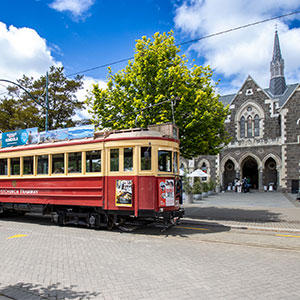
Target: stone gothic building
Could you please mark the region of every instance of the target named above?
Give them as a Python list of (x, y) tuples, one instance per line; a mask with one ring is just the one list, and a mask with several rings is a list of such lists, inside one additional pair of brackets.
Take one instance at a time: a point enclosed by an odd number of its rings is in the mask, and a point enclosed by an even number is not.
[(237, 93), (221, 96), (220, 100), (230, 108), (230, 114), (225, 122), (226, 127), (232, 138), (231, 142), (216, 156), (201, 156), (190, 161), (182, 160), (182, 165), (191, 171), (198, 168), (206, 171), (212, 179), (218, 182), (224, 189), (233, 182), (235, 178), (241, 179), (245, 177), (249, 178), (252, 188), (260, 190), (271, 185), (278, 190), (289, 191), (299, 189), (300, 169), (300, 84), (286, 85), (284, 73), (284, 62), (281, 53), (278, 35), (276, 30), (274, 42), (273, 55), (270, 65), (270, 81), (269, 88), (264, 89), (259, 86), (251, 76), (247, 78)]

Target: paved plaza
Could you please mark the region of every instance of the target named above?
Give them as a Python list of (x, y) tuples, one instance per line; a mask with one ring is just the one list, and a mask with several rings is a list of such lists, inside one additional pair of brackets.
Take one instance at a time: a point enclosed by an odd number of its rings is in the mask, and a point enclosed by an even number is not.
[(300, 232), (300, 201), (296, 200), (295, 195), (274, 192), (262, 193), (258, 192), (242, 193), (226, 192), (206, 197), (191, 204), (185, 204), (185, 221), (192, 222), (197, 222), (204, 223), (217, 221), (220, 224), (233, 227), (240, 227), (254, 229), (261, 229), (282, 230)]
[[(81, 299), (262, 299), (299, 299), (300, 289), (300, 234), (276, 231), (248, 229), (242, 230), (223, 224), (233, 220), (212, 220), (210, 216), (198, 211), (194, 216), (186, 219), (195, 223), (183, 222), (178, 226), (163, 232), (158, 228), (147, 228), (130, 233), (125, 233), (118, 231), (93, 230), (79, 227), (58, 227), (51, 224), (49, 218), (33, 215), (16, 218), (8, 218), (0, 219), (0, 300)], [(208, 213), (204, 208), (233, 209), (233, 204), (221, 206), (222, 197), (225, 202), (229, 199), (234, 202), (233, 196), (228, 194), (209, 197), (205, 203), (186, 206), (188, 211), (202, 209)], [(290, 201), (286, 201), (277, 193), (272, 196), (282, 200), (282, 207), (254, 207), (248, 206), (248, 210), (269, 211), (276, 209), (300, 209), (296, 207), (289, 207)], [(244, 203), (242, 211), (248, 211)], [(241, 209), (240, 203), (235, 209)]]

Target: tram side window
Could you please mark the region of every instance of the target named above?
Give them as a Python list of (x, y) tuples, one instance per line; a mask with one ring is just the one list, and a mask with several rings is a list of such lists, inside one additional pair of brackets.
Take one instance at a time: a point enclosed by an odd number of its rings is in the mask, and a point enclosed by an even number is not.
[(81, 173), (82, 167), (81, 169), (82, 163), (82, 153), (80, 152), (75, 152), (73, 153), (68, 153), (68, 173)]
[(177, 173), (178, 171), (178, 153), (176, 152), (174, 152), (174, 162), (173, 160), (174, 173)]
[(37, 174), (43, 175), (44, 174), (48, 174), (48, 155), (40, 155), (39, 157), (38, 155), (37, 162)]
[(24, 157), (23, 160), (23, 174), (26, 175), (33, 175), (33, 156), (28, 156), (30, 157)]
[(0, 159), (0, 175), (8, 175), (8, 171), (7, 173), (8, 170), (7, 167), (8, 169), (7, 159)]
[(110, 152), (110, 171), (119, 171), (119, 149), (111, 149)]
[(124, 148), (124, 171), (132, 171), (133, 169), (133, 148)]
[(55, 174), (63, 174), (64, 172), (64, 154), (53, 154), (52, 157), (52, 173)]
[(20, 175), (20, 158), (11, 158), (11, 169), (10, 167), (11, 171), (11, 175)]
[(169, 151), (162, 150), (158, 151), (158, 170), (164, 172), (171, 172), (172, 170), (172, 152), (170, 151)]
[(101, 152), (100, 150), (96, 150), (94, 151), (90, 151), (86, 152), (86, 172), (101, 172)]
[(151, 147), (141, 147), (141, 170), (151, 170)]

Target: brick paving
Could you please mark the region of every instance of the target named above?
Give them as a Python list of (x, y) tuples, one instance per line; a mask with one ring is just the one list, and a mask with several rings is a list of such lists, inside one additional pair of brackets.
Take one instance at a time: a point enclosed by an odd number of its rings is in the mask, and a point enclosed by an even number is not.
[[(19, 300), (60, 299), (223, 299), (299, 299), (300, 283), (300, 246), (296, 250), (279, 250), (274, 248), (250, 247), (244, 245), (210, 242), (204, 241), (201, 234), (188, 233), (164, 234), (150, 232), (146, 233), (126, 233), (90, 230), (85, 228), (51, 226), (48, 219), (23, 218), (21, 221), (0, 219), (0, 295)], [(225, 236), (224, 232), (209, 234), (211, 235)], [(239, 237), (228, 231), (227, 237), (233, 235), (235, 240)], [(24, 236), (8, 239), (13, 236), (22, 235)], [(261, 235), (261, 239), (267, 238)]]
[(185, 204), (185, 215), (184, 222), (200, 224), (210, 223), (214, 223), (235, 228), (264, 229), (283, 231), (300, 232), (300, 206), (294, 195), (278, 193), (248, 193), (244, 194), (227, 192), (205, 198), (192, 204)]

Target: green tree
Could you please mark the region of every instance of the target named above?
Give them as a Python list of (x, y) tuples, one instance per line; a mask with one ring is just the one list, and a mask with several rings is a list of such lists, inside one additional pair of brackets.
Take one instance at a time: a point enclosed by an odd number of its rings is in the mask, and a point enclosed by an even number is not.
[(209, 66), (205, 67), (194, 65), (188, 68), (188, 61), (184, 55), (178, 55), (180, 50), (174, 43), (173, 32), (153, 35), (153, 40), (144, 36), (136, 43), (134, 60), (130, 61), (125, 68), (115, 74), (109, 69), (107, 89), (102, 89), (95, 85), (92, 91), (92, 96), (87, 99), (93, 118), (93, 123), (100, 128), (107, 128), (118, 129), (135, 127), (144, 127), (148, 125), (169, 122), (173, 120), (171, 105), (171, 100), (173, 101), (175, 122), (180, 131), (181, 149), (181, 155), (188, 158), (203, 154), (216, 154), (228, 140), (228, 136), (224, 124), (228, 111), (219, 100), (219, 96), (215, 92), (215, 86), (212, 80), (212, 72)]
[[(64, 68), (51, 66), (48, 77), (48, 94), (49, 104), (48, 119), (49, 129), (54, 129), (64, 127), (74, 126), (75, 122), (71, 119), (76, 113), (76, 111), (83, 108), (85, 104), (78, 100), (75, 94), (83, 86), (82, 76), (78, 76), (73, 79), (67, 79), (64, 73)], [(0, 130), (5, 131), (33, 127), (39, 127), (40, 131), (45, 129), (45, 108), (37, 104), (21, 89), (17, 86), (8, 86), (8, 96), (0, 100)], [(36, 98), (40, 98), (40, 102), (44, 105), (46, 82), (46, 76), (42, 76), (35, 80), (24, 75), (16, 82), (26, 89)]]

